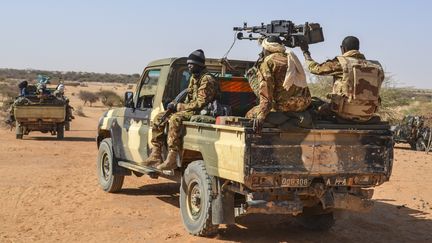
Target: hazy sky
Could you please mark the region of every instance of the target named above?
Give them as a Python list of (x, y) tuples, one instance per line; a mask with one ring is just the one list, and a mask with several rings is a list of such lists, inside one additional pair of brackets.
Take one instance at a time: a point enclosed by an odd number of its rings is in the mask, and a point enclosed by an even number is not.
[[(299, 24), (307, 21), (320, 23), (323, 28), (326, 41), (310, 47), (313, 57), (320, 62), (338, 55), (340, 42), (346, 35), (354, 35), (360, 38), (362, 51), (368, 59), (375, 59), (380, 61), (387, 72), (391, 73), (400, 85), (432, 88), (432, 80), (429, 75), (432, 34), (431, 1), (424, 0), (398, 1), (347, 1), (287, 1), (239, 1), (231, 0), (205, 1), (187, 0), (179, 1), (89, 0), (58, 1), (52, 0), (25, 1), (21, 0), (1, 0), (0, 5), (0, 68), (29, 68), (46, 70), (104, 72), (115, 73), (140, 73), (150, 60), (174, 56), (186, 56), (195, 49), (202, 48), (207, 57), (221, 58), (233, 41), (232, 26), (241, 26), (245, 20), (252, 26), (278, 19), (287, 19)], [(242, 40), (237, 42), (228, 58), (255, 60), (260, 49), (255, 42)]]

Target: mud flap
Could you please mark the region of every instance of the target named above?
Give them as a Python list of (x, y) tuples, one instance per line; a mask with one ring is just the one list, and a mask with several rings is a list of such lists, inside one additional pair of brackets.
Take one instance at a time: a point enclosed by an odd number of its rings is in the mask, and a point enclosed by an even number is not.
[(335, 209), (341, 209), (359, 212), (369, 212), (372, 208), (374, 203), (370, 199), (364, 198), (346, 193), (333, 193), (333, 197), (334, 199), (333, 204)]
[(234, 193), (229, 191), (224, 191), (226, 192), (220, 192), (217, 194), (216, 198), (213, 199), (212, 208), (212, 223), (216, 225), (219, 224), (234, 224), (235, 222), (234, 207)]

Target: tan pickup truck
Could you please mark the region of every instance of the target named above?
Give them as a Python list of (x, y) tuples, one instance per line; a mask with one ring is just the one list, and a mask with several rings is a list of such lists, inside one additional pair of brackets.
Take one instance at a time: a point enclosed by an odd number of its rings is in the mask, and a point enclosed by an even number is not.
[(164, 177), (180, 180), (180, 209), (183, 222), (187, 231), (195, 235), (211, 235), (216, 233), (219, 224), (233, 224), (235, 217), (250, 213), (283, 214), (294, 216), (306, 227), (319, 230), (329, 229), (334, 223), (334, 212), (340, 210), (365, 211), (371, 209), (373, 188), (389, 180), (393, 161), (393, 140), (389, 125), (385, 123), (370, 125), (335, 124), (314, 120), (310, 127), (306, 128), (291, 124), (292, 119), (279, 119), (287, 114), (278, 114), (279, 122), (267, 123), (260, 134), (254, 133), (250, 123), (241, 116), (256, 103), (256, 98), (242, 75), (254, 63), (245, 61), (230, 61), (231, 70), (215, 59), (208, 59), (206, 64), (209, 70), (219, 77), (221, 92), (221, 102), (232, 107), (232, 117), (217, 117), (215, 124), (192, 121), (184, 123), (183, 148), (178, 162), (178, 169), (171, 171), (159, 171), (139, 164), (147, 158), (150, 149), (151, 125), (153, 119), (187, 84), (189, 76), (186, 65), (186, 58), (171, 58), (152, 62), (145, 68), (134, 94), (128, 91), (125, 95), (127, 107), (109, 110), (99, 119), (97, 145), (99, 150), (97, 168), (100, 185), (107, 193), (120, 191), (125, 176), (133, 174), (139, 176), (146, 174), (153, 178)]
[(14, 104), (14, 115), (16, 122), (16, 139), (22, 139), (23, 135), (27, 135), (33, 131), (39, 131), (43, 133), (50, 133), (57, 136), (57, 139), (64, 139), (65, 122), (66, 112), (66, 103), (60, 101), (54, 97), (49, 97), (42, 99), (36, 96), (28, 96), (24, 97), (20, 97)]

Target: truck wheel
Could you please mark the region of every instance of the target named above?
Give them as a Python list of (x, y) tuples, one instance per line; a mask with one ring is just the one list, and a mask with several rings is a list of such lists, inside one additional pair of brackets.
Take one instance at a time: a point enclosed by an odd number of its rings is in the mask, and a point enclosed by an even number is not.
[(298, 222), (304, 227), (307, 229), (311, 230), (320, 231), (326, 231), (330, 229), (335, 223), (333, 212), (328, 213), (312, 215), (302, 215), (297, 218)]
[(187, 231), (191, 234), (199, 236), (208, 236), (216, 234), (218, 229), (218, 225), (213, 225), (211, 216), (212, 202), (212, 178), (207, 174), (204, 161), (194, 161), (188, 165), (182, 177), (180, 191), (180, 205), (182, 220)]
[(57, 135), (57, 139), (63, 139), (64, 137), (64, 124), (57, 124), (56, 131)]
[(117, 192), (121, 190), (123, 183), (124, 179), (123, 175), (113, 175), (113, 169), (115, 165), (116, 161), (113, 154), (111, 138), (105, 138), (100, 144), (98, 153), (97, 162), (97, 171), (99, 183), (104, 191), (114, 193), (112, 192)]
[(426, 144), (423, 138), (419, 137), (421, 138), (418, 138), (415, 145), (415, 149), (418, 151), (425, 151), (426, 149)]
[(66, 122), (65, 125), (65, 131), (70, 131), (70, 122)]
[(16, 124), (16, 139), (23, 139), (23, 127), (17, 123)]

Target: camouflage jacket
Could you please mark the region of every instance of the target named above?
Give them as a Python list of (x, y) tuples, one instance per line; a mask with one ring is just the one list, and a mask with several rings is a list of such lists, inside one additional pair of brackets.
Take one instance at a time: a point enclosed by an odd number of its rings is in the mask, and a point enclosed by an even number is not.
[(283, 86), (287, 69), (288, 62), (286, 53), (272, 53), (264, 58), (263, 61), (258, 63), (257, 80), (259, 84), (258, 90), (259, 98), (259, 110), (256, 117), (263, 120), (268, 114), (272, 108), (283, 111), (287, 103), (294, 97), (310, 98), (310, 93), (308, 88), (302, 88), (292, 85), (288, 91)]
[[(311, 59), (310, 60), (306, 60), (306, 64), (309, 70), (312, 74), (319, 75), (328, 75), (333, 76), (334, 82), (334, 84), (340, 82), (342, 79), (343, 75), (343, 71), (342, 66), (339, 61), (337, 57), (333, 58), (335, 59), (325, 61), (325, 62), (320, 64), (315, 61)], [(356, 50), (352, 50), (343, 54), (344, 57), (351, 57), (363, 60), (365, 60), (365, 56), (363, 54)], [(335, 90), (333, 90), (332, 93), (335, 93)]]
[(197, 113), (202, 110), (205, 106), (211, 102), (216, 98), (218, 87), (216, 79), (208, 73), (207, 69), (203, 69), (199, 74), (192, 74), (189, 81), (188, 89), (188, 93), (185, 101), (183, 107), (184, 111), (189, 111)]

